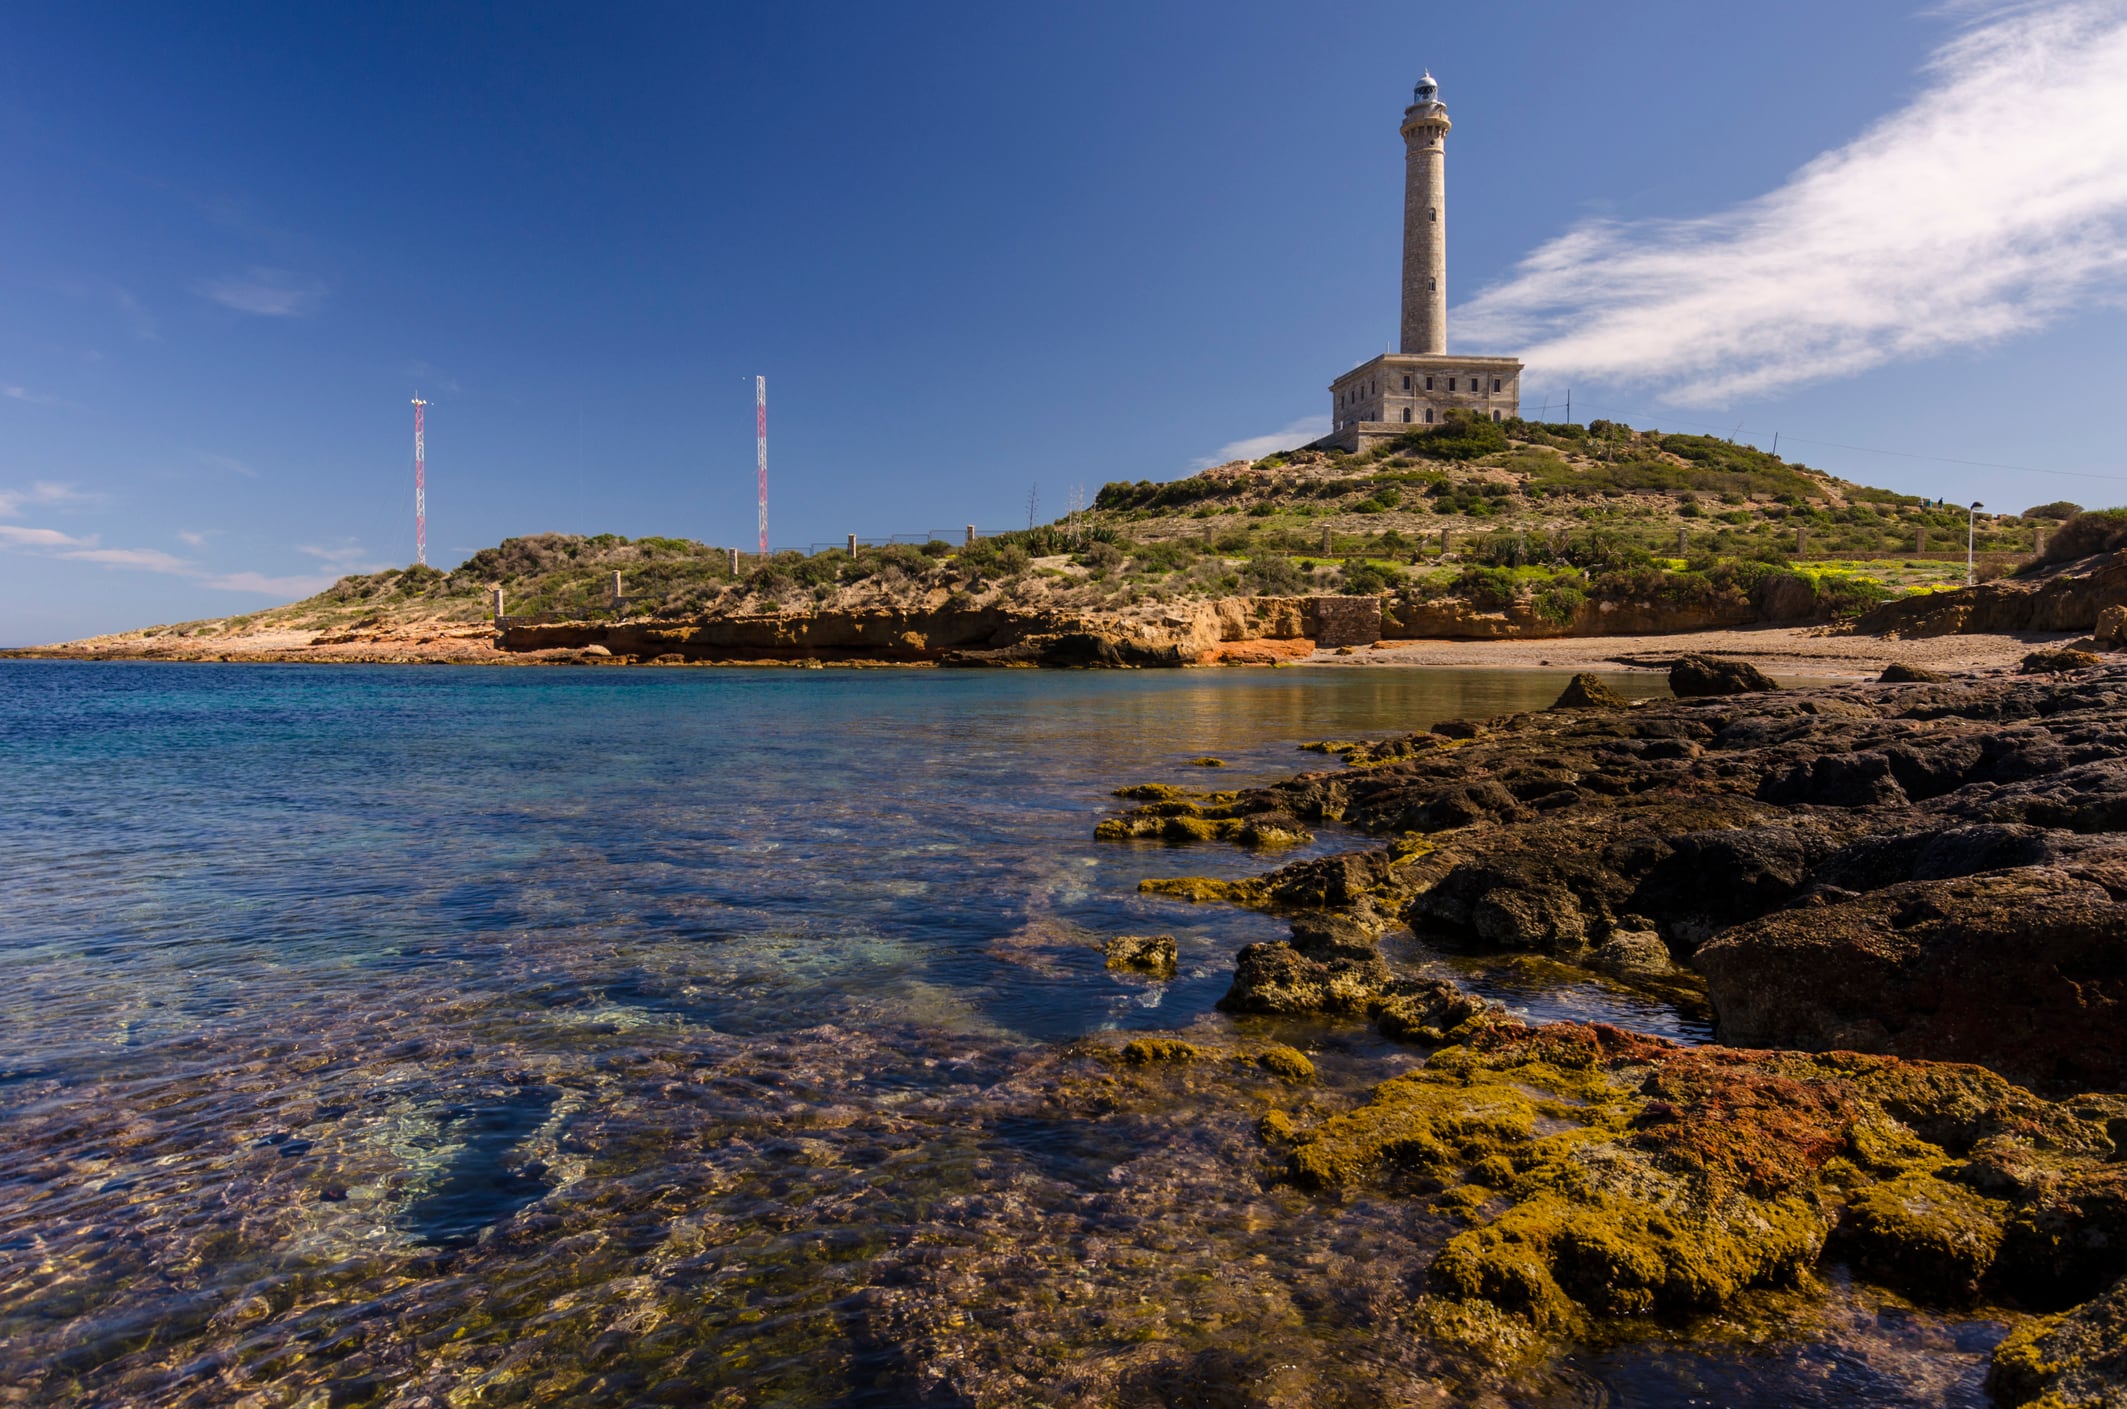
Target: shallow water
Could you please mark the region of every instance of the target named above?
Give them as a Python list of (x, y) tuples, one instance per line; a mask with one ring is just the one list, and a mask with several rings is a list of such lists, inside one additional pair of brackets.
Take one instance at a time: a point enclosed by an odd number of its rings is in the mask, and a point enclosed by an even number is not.
[[(1225, 849), (1092, 842), (1117, 784), (1156, 780), (1231, 787), (1325, 764), (1293, 746), (1547, 704), (1561, 676), (1428, 671), (1108, 673), (246, 667), (0, 662), (0, 955), (0, 1381), (29, 1402), (142, 1403), (1315, 1403), (1454, 1400), (1468, 1382), (1413, 1343), (1398, 1318), (1440, 1229), (1399, 1200), (1321, 1206), (1271, 1180), (1252, 1127), (1278, 1083), (1242, 1067), (1119, 1083), (1071, 1041), (1114, 1028), (1236, 1030), (1213, 1012), (1239, 945), (1283, 933), (1270, 917), (1136, 895), (1146, 874), (1253, 875), (1273, 862)], [(1989, 1331), (1869, 1308), (1835, 1288), (1841, 1328), (1826, 1349), (1622, 1349), (1561, 1365), (1529, 1402), (1972, 1402)], [(1597, 1017), (1690, 1040), (1705, 1035), (1697, 1016), (1589, 979), (1406, 948), (1407, 963), (1452, 969), (1534, 1017)], [(1409, 1060), (1356, 1029), (1286, 1030), (1317, 1047), (1327, 1090), (1359, 1089)], [(1173, 932), (1182, 970), (1166, 985), (1107, 973), (1095, 945), (1108, 934)]]

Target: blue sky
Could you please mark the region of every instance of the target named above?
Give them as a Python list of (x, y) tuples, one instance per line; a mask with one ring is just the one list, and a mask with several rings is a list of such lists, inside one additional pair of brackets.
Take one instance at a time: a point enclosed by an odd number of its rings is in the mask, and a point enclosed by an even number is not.
[(1031, 485), (1046, 519), (1108, 479), (1163, 478), (1324, 415), (1330, 377), (1388, 345), (1397, 323), (1402, 108), (1420, 68), (1434, 70), (1450, 108), (1450, 346), (1533, 354), (1525, 411), (1573, 387), (1576, 413), (1739, 435), (1860, 480), (1999, 505), (2127, 502), (2115, 412), (2126, 367), (2121, 68), (2127, 8), (2116, 0), (1944, 10), (1811, 2), (1748, 7), (1636, 4), (906, 6), (11, 6), (0, 46), (0, 578), (0, 643), (254, 609), (313, 589), (339, 572), (411, 559), (411, 395), (429, 397), (430, 558), (445, 566), (506, 535), (555, 529), (752, 542), (752, 374), (769, 377), (774, 544), (1023, 521)]

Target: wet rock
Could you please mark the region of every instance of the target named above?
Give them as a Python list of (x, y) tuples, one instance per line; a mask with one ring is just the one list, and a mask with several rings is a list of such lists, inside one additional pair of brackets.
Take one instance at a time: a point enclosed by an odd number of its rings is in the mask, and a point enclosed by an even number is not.
[(1903, 662), (1891, 662), (1879, 676), (1879, 683), (1942, 683), (1951, 678), (1945, 674)]
[(2052, 867), (2027, 867), (1944, 881), (1911, 882), (1786, 910), (1721, 934), (1697, 950), (1692, 963), (1705, 976), (1723, 1040), (1741, 1044), (1902, 1053), (1980, 1062), (2027, 1081), (2117, 1086), (2127, 1079), (2127, 908), (2094, 880)]
[(1181, 1040), (1155, 1037), (1132, 1039), (1121, 1048), (1120, 1055), (1124, 1062), (1136, 1065), (1189, 1062), (1198, 1059), (1203, 1053), (1196, 1045)]
[(1110, 938), (1103, 946), (1106, 967), (1110, 969), (1139, 971), (1171, 978), (1177, 970), (1178, 950), (1173, 935), (1156, 935), (1127, 935)]
[(1668, 678), (1672, 692), (1679, 698), (1712, 697), (1771, 691), (1778, 689), (1774, 681), (1750, 663), (1696, 654), (1688, 654), (1679, 658), (1671, 667)]
[(2127, 1282), (2123, 1282), (2070, 1314), (2034, 1319), (2014, 1329), (1995, 1350), (1985, 1386), (1994, 1403), (2004, 1409), (2033, 1404), (2115, 1409), (2127, 1404)]
[(1514, 1022), (1501, 1005), (1476, 997), (1451, 982), (1438, 979), (1399, 980), (1386, 987), (1375, 1003), (1374, 1014), (1379, 1031), (1392, 1039), (1417, 1043), (1440, 1044), (1464, 1039), (1479, 1027)]
[[(2064, 1242), (2104, 1253), (2093, 1264), (2127, 1272), (2127, 1249), (2093, 1199), (2048, 1203), (2059, 1186), (2119, 1178), (2109, 1138), (2076, 1102), (2054, 1104), (1976, 1067), (1837, 1053), (1824, 1056), (1681, 1046), (1595, 1024), (1483, 1026), (1418, 1069), (1382, 1083), (1363, 1106), (1279, 1131), (1289, 1177), (1304, 1189), (1331, 1190), (1366, 1184), (1401, 1192), (1469, 1225), (1446, 1242), (1427, 1269), (1433, 1327), (1477, 1350), (1491, 1333), (1519, 1325), (1523, 1340), (1583, 1334), (1599, 1321), (1719, 1309), (1752, 1288), (1797, 1284), (1827, 1255), (1847, 1260), (1861, 1276), (1937, 1303), (1995, 1294), (2030, 1282), (2030, 1255), (2018, 1249), (2018, 1227), (2050, 1219)], [(1963, 1157), (2007, 1149), (2053, 1173), (2019, 1188), (1980, 1188)]]
[(1265, 1070), (1291, 1081), (1310, 1081), (1315, 1075), (1315, 1065), (1305, 1054), (1289, 1046), (1278, 1045), (1267, 1048), (1257, 1056), (1257, 1064)]
[(1224, 1011), (1284, 1015), (1337, 1014), (1363, 1015), (1394, 977), (1387, 964), (1377, 956), (1313, 958), (1283, 940), (1247, 945), (1237, 955), (1234, 982), (1217, 1004)]
[(1629, 701), (1594, 674), (1576, 673), (1552, 706), (1552, 710), (1583, 709), (1622, 709), (1629, 707)]

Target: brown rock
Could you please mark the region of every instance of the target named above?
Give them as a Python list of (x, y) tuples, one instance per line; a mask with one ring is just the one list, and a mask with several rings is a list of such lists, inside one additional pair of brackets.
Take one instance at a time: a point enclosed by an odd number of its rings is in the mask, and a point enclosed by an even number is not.
[(1629, 701), (1595, 675), (1583, 672), (1574, 675), (1568, 685), (1550, 708), (1554, 710), (1577, 709), (1620, 709), (1628, 707)]
[(1107, 968), (1117, 970), (1135, 970), (1170, 977), (1177, 971), (1178, 951), (1174, 936), (1162, 934), (1153, 936), (1129, 935), (1111, 937), (1103, 947)]
[(1879, 683), (1944, 683), (1949, 677), (1944, 674), (1901, 662), (1891, 662), (1879, 677)]
[(1734, 1044), (1868, 1051), (1983, 1063), (2023, 1081), (2112, 1087), (2127, 1081), (2127, 909), (2096, 881), (2054, 867), (2026, 867), (1943, 881), (1916, 881), (1815, 905), (1800, 905), (1724, 932), (1698, 949), (1692, 963), (1706, 977), (1722, 1040)]
[(1673, 693), (1681, 698), (1724, 696), (1777, 690), (1775, 681), (1748, 663), (1696, 654), (1688, 654), (1679, 658), (1670, 668), (1669, 681)]
[(2020, 674), (2053, 674), (2089, 668), (2102, 664), (2101, 658), (2091, 651), (2072, 649), (2053, 649), (2032, 652), (2024, 658), (2019, 668)]

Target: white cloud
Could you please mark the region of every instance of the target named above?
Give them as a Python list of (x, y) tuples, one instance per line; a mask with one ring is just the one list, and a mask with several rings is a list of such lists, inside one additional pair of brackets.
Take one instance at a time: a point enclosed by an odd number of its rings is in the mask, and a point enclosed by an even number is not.
[(180, 530), (175, 535), (178, 540), (188, 546), (196, 548), (204, 547), (208, 539), (208, 534), (204, 532), (186, 531)]
[(1255, 460), (1276, 452), (1295, 448), (1327, 434), (1331, 428), (1329, 416), (1322, 415), (1302, 418), (1291, 423), (1279, 431), (1229, 442), (1210, 455), (1193, 461), (1193, 468), (1202, 469), (1237, 460)]
[(23, 505), (53, 506), (60, 505), (78, 505), (100, 502), (104, 496), (80, 491), (71, 484), (40, 480), (26, 490), (0, 490), (0, 516), (12, 517), (17, 515)]
[(31, 547), (68, 548), (92, 548), (97, 541), (95, 537), (74, 537), (56, 530), (0, 523), (0, 544)]
[(358, 544), (348, 544), (336, 547), (326, 547), (310, 545), (299, 545), (297, 551), (313, 557), (330, 566), (340, 567), (343, 571), (350, 569), (366, 557), (366, 550)]
[(197, 292), (224, 306), (240, 312), (269, 317), (301, 317), (315, 311), (322, 304), (327, 291), (323, 281), (313, 276), (282, 269), (255, 267), (244, 273), (200, 279), (194, 286)]
[(1812, 160), (1777, 190), (1728, 210), (1689, 220), (1586, 223), (1534, 251), (1506, 282), (1481, 292), (1455, 313), (1460, 344), (1520, 350), (1532, 373), (1551, 381), (1569, 375), (1651, 387), (1674, 402), (1710, 404), (2026, 333), (2092, 301), (2118, 301), (2127, 289), (2127, 28), (2127, 0), (2065, 0), (2000, 9), (1931, 56), (1924, 91), (1848, 144)]
[(7, 384), (0, 384), (0, 397), (32, 404), (54, 404), (58, 399), (50, 394), (38, 393), (19, 385)]
[(58, 556), (67, 559), (100, 563), (105, 565), (138, 568), (156, 572), (191, 575), (194, 570), (191, 563), (160, 550), (120, 548), (87, 548), (62, 552)]
[(334, 574), (314, 575), (268, 576), (250, 571), (229, 574), (198, 575), (197, 579), (207, 586), (223, 590), (261, 594), (285, 600), (310, 596), (331, 586), (338, 578)]

